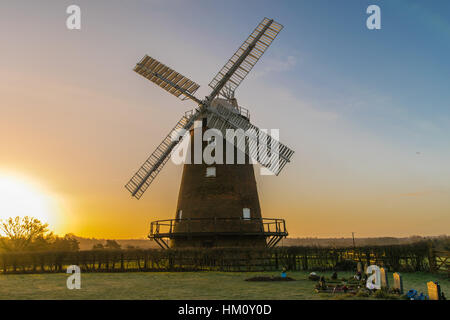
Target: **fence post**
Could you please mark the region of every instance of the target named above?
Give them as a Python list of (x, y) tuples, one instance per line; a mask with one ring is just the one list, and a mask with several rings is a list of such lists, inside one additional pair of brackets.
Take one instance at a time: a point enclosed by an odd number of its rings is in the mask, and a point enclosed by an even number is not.
[(148, 251), (144, 251), (144, 270), (147, 271), (148, 271)]
[(430, 240), (428, 243), (428, 254), (429, 268), (430, 272), (434, 273), (437, 272), (436, 255), (434, 250), (432, 241)]
[(304, 249), (304, 270), (309, 270), (308, 261), (308, 249)]
[(278, 251), (275, 252), (275, 256), (276, 270), (280, 269), (279, 268), (278, 253)]

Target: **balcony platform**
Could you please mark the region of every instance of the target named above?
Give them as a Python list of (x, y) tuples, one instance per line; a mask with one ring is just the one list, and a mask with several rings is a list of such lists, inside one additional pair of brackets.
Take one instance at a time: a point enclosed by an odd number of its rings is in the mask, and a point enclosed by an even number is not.
[(274, 247), (280, 240), (288, 235), (286, 228), (284, 219), (262, 218), (189, 218), (185, 219), (174, 219), (162, 220), (151, 222), (148, 238), (155, 241), (161, 248), (165, 249), (169, 248), (169, 240), (178, 240), (198, 238), (201, 239), (215, 239), (221, 237), (254, 238), (265, 238), (267, 247)]

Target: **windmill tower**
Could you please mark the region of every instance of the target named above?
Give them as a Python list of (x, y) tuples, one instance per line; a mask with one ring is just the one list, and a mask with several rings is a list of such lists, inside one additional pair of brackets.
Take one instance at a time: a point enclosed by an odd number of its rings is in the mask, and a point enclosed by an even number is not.
[[(248, 110), (239, 106), (234, 96), (234, 92), (284, 26), (271, 19), (264, 18), (209, 84), (213, 91), (201, 101), (194, 95), (199, 85), (156, 60), (146, 55), (134, 68), (136, 72), (182, 100), (189, 99), (198, 104), (194, 110), (186, 113), (125, 186), (132, 196), (139, 199), (149, 186), (178, 147), (185, 136), (190, 138), (189, 151), (184, 165), (175, 219), (156, 221), (151, 223), (149, 238), (155, 240), (162, 248), (177, 247), (275, 246), (287, 233), (284, 220), (262, 218), (253, 166), (253, 162), (257, 162), (274, 174), (279, 174), (294, 152), (251, 123)], [(201, 156), (199, 162), (196, 156), (214, 148), (215, 162), (208, 161)], [(215, 135), (205, 140), (208, 130), (213, 128)], [(219, 146), (223, 146), (223, 155), (218, 154)]]

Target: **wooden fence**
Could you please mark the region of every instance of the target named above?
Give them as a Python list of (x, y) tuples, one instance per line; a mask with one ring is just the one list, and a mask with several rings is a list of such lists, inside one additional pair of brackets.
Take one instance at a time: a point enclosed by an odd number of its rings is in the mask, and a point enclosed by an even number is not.
[(252, 248), (173, 249), (163, 250), (159, 249), (105, 250), (96, 250), (72, 252), (48, 252), (6, 253), (0, 254), (0, 273), (26, 273), (65, 272), (68, 265), (78, 265), (83, 272), (116, 272), (139, 271), (205, 271), (209, 270), (222, 271), (270, 271), (279, 270), (284, 267), (290, 270), (355, 270), (358, 261), (368, 265), (373, 264), (386, 267), (393, 271), (448, 271), (448, 265), (439, 264), (441, 257), (430, 245), (424, 242), (407, 245), (378, 246), (368, 247), (346, 248), (296, 247), (278, 247), (270, 249)]

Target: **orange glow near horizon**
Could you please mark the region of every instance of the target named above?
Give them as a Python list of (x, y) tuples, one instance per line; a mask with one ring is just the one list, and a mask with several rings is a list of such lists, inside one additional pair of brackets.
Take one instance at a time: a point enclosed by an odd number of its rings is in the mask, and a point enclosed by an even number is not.
[(21, 216), (20, 217), (28, 216), (36, 218), (43, 223), (48, 223), (51, 229), (58, 229), (61, 223), (58, 203), (57, 199), (45, 190), (40, 185), (35, 182), (16, 174), (3, 172), (0, 172), (0, 220), (4, 221), (11, 217)]

